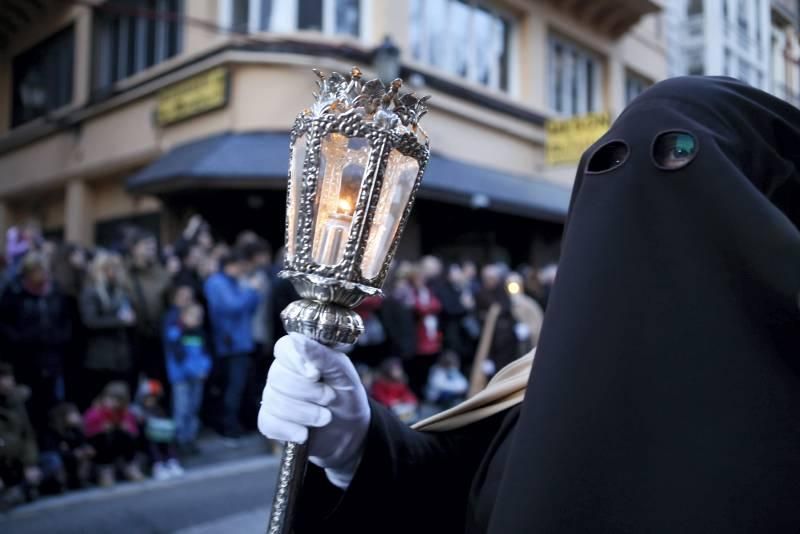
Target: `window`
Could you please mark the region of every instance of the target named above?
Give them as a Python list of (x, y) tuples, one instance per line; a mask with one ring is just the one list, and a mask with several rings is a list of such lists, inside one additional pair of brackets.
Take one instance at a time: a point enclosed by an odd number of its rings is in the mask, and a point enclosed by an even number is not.
[(691, 16), (694, 15), (701, 15), (703, 12), (703, 0), (689, 0), (687, 8), (687, 15)]
[(509, 52), (511, 27), (509, 19), (486, 4), (473, 0), (412, 0), (410, 10), (410, 40), (412, 54), (415, 60), (437, 67), (475, 83), (496, 89), (507, 90), (509, 85)]
[(94, 89), (99, 90), (110, 88), (115, 82), (131, 76), (178, 54), (181, 50), (182, 16), (182, 0), (129, 0), (125, 2), (108, 2), (95, 11), (94, 42)]
[(551, 37), (549, 44), (549, 71), (550, 87), (549, 94), (550, 106), (554, 111), (566, 115), (579, 115), (601, 110), (601, 85), (602, 69), (600, 60), (593, 54), (575, 44), (561, 38)]
[(634, 99), (646, 89), (652, 85), (652, 81), (644, 77), (629, 71), (626, 74), (626, 104), (630, 104)]
[(361, 20), (361, 0), (221, 0), (221, 25), (234, 31), (252, 33), (266, 31), (287, 32), (300, 30), (322, 32), (328, 34), (359, 36)]
[(724, 76), (733, 76), (733, 61), (732, 54), (730, 49), (726, 47), (724, 50)]
[(12, 62), (12, 127), (19, 125), (44, 115), (51, 111), (70, 103), (72, 99), (74, 47), (74, 27), (70, 26), (15, 57)]

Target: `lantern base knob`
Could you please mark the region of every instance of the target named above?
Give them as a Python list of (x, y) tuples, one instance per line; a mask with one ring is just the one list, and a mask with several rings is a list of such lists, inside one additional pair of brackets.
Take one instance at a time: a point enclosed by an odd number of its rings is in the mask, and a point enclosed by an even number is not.
[(351, 309), (332, 303), (327, 303), (306, 299), (301, 299), (292, 303), (283, 310), (280, 317), (287, 332), (293, 332), (302, 334), (323, 344), (333, 347), (354, 344), (364, 330), (363, 321), (359, 315)]

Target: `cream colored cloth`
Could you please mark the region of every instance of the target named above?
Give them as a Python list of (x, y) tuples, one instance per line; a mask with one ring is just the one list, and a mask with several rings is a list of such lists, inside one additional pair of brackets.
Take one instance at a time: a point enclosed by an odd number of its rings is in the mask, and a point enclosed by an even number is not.
[(522, 357), (514, 361), (502, 369), (494, 376), (485, 389), (457, 406), (428, 418), (413, 425), (414, 430), (438, 432), (456, 429), (489, 417), (514, 406), (522, 402), (532, 368), (535, 353), (535, 349)]

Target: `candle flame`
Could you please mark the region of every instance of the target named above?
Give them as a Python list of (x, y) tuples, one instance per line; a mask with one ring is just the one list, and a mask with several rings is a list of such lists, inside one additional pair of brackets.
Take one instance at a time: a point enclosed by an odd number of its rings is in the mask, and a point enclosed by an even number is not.
[(337, 207), (337, 210), (339, 213), (348, 214), (352, 213), (352, 205), (348, 200), (344, 199), (339, 199)]

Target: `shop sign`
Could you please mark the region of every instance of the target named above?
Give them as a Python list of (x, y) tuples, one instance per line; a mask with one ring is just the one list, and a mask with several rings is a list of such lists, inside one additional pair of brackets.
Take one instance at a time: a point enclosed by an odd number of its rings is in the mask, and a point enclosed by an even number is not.
[(546, 161), (547, 165), (561, 165), (577, 163), (585, 150), (607, 131), (610, 126), (610, 115), (606, 113), (593, 113), (565, 119), (556, 119), (546, 122), (546, 141), (545, 145)]
[(217, 67), (179, 82), (160, 91), (157, 98), (156, 123), (160, 126), (165, 126), (214, 110), (222, 108), (227, 105), (229, 89), (228, 70), (224, 67)]

